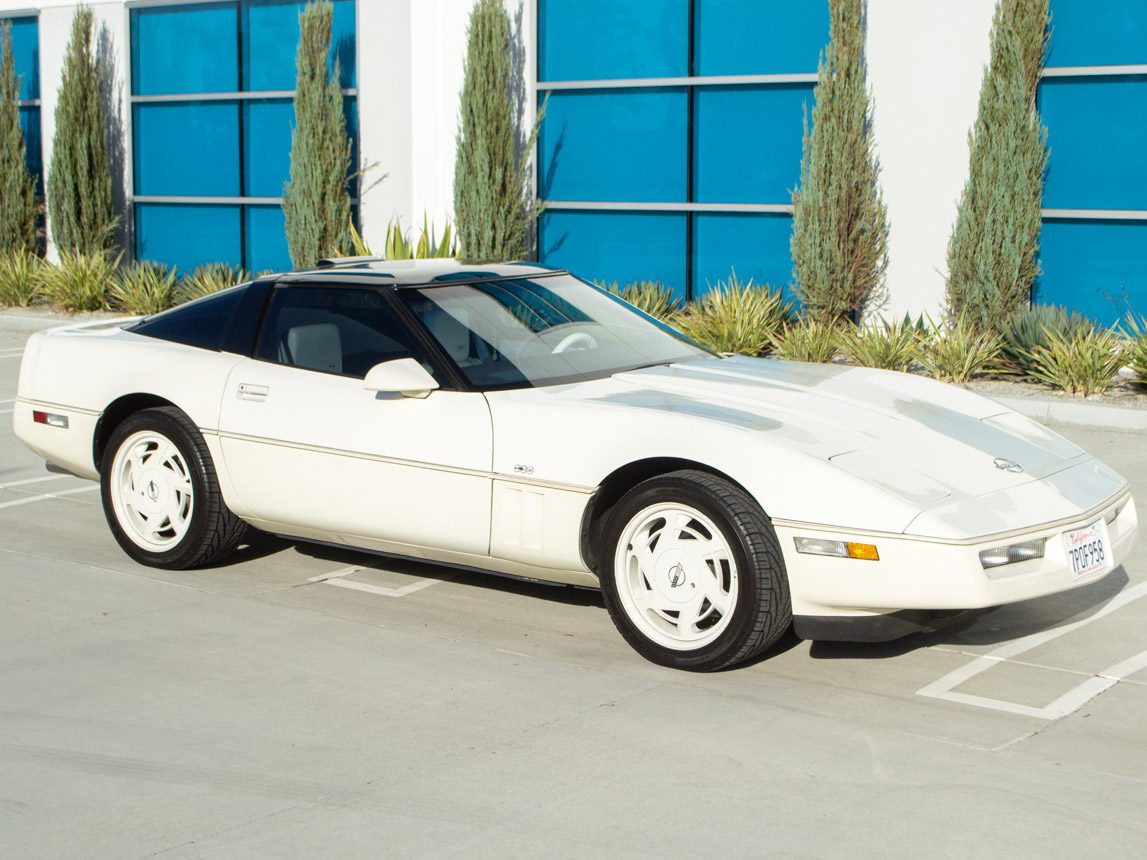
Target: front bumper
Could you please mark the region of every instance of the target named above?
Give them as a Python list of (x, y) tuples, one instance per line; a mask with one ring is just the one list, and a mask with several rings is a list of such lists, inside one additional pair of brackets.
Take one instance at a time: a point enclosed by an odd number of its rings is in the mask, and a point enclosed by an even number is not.
[[(860, 535), (791, 523), (775, 522), (788, 572), (794, 615), (818, 619), (893, 615), (905, 610), (958, 610), (982, 608), (1030, 599), (1091, 584), (1102, 578), (1126, 559), (1136, 539), (1138, 524), (1135, 501), (1126, 490), (1097, 507), (1070, 519), (962, 542), (931, 540), (900, 535)], [(1086, 526), (1102, 518), (1106, 523), (1113, 562), (1109, 567), (1078, 578), (1072, 576), (1061, 537), (1062, 533)], [(870, 561), (800, 554), (795, 551), (794, 538), (799, 536), (872, 543), (878, 547), (880, 561)], [(980, 550), (1034, 540), (1046, 540), (1044, 557), (985, 570), (979, 560)]]

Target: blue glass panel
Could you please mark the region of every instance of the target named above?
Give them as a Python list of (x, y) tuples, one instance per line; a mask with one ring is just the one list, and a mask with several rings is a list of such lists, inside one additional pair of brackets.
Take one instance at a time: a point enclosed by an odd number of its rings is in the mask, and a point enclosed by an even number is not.
[(565, 268), (584, 278), (606, 283), (617, 281), (620, 285), (639, 280), (661, 281), (683, 298), (686, 281), (686, 215), (674, 213), (589, 212), (563, 210), (544, 212), (539, 221), (539, 241), (540, 261), (547, 265)]
[(10, 22), (13, 55), (16, 74), (21, 82), (19, 99), (24, 100), (40, 98), (38, 30), (38, 19), (34, 16), (7, 18), (0, 16), (0, 21)]
[(751, 279), (757, 284), (767, 284), (782, 288), (787, 298), (793, 298), (790, 283), (792, 272), (790, 245), (792, 219), (789, 215), (754, 214), (699, 213), (694, 216), (694, 298), (701, 296), (720, 281), (727, 280), (734, 269), (741, 283)]
[(249, 101), (245, 105), (244, 131), (246, 136), (244, 149), (246, 194), (251, 196), (278, 197), (283, 193), (283, 187), (289, 176), (292, 127), (294, 123), (293, 103), (289, 100), (261, 101)]
[(1137, 64), (1147, 63), (1147, 3), (1138, 0), (1051, 0), (1052, 24), (1052, 43), (1047, 65), (1054, 66)]
[(42, 187), (43, 172), (42, 167), (42, 150), (40, 109), (35, 107), (20, 108), (20, 121), (24, 138), (26, 161), (29, 171), (36, 180), (38, 187)]
[(183, 273), (191, 272), (199, 264), (222, 262), (241, 265), (240, 228), (240, 211), (238, 206), (216, 206), (137, 204), (135, 208), (135, 232), (136, 259), (159, 261), (176, 267)]
[(697, 0), (695, 42), (697, 75), (712, 75), (800, 73), (816, 73), (819, 55), (829, 40), (828, 0), (753, 0)]
[(695, 199), (700, 202), (733, 203), (789, 203), (792, 190), (799, 182), (802, 145), (802, 120), (806, 103), (811, 113), (813, 94), (812, 85), (788, 85), (771, 87), (705, 87), (697, 89), (695, 97), (696, 136), (695, 154)]
[(138, 104), (134, 106), (133, 135), (134, 141), (135, 193), (145, 195), (235, 196), (239, 194), (238, 107), (235, 102), (190, 102), (167, 104)]
[(626, 90), (555, 92), (549, 100), (539, 142), (541, 193), (544, 198), (559, 200), (651, 201), (684, 201), (686, 193), (686, 145), (687, 97), (684, 89)]
[(1048, 129), (1051, 154), (1043, 204), (1049, 208), (1147, 209), (1147, 161), (1143, 156), (1143, 143), (1147, 136), (1147, 76), (1122, 77), (1049, 79), (1040, 86), (1040, 114)]
[(247, 206), (244, 213), (247, 245), (246, 249), (245, 266), (251, 273), (257, 273), (267, 270), (282, 271), (291, 270), (291, 263), (285, 231), (283, 210), (278, 206)]
[(345, 97), (344, 102), (344, 111), (347, 133), (351, 141), (350, 178), (348, 182), (348, 189), (353, 198), (359, 195), (359, 179), (357, 175), (359, 168), (359, 135), (357, 101), (355, 97)]
[(543, 81), (586, 80), (678, 76), (688, 75), (688, 0), (538, 0), (538, 23), (539, 79)]
[(1088, 315), (1107, 325), (1115, 323), (1131, 309), (1140, 315), (1147, 315), (1147, 223), (1138, 222), (1065, 220), (1045, 222), (1041, 233), (1040, 260), (1043, 272), (1036, 282), (1033, 297), (1037, 303), (1064, 305)]
[[(244, 89), (252, 91), (267, 90), (294, 90), (296, 81), (296, 54), (299, 37), (299, 15), (307, 4), (302, 0), (246, 0), (244, 7)], [(340, 83), (343, 88), (356, 86), (355, 33), (355, 0), (335, 0), (332, 30), (332, 64), (337, 57), (340, 70)]]
[(238, 62), (238, 12), (234, 3), (209, 4), (131, 9), (132, 93), (144, 95), (184, 93), (233, 92), (239, 89)]

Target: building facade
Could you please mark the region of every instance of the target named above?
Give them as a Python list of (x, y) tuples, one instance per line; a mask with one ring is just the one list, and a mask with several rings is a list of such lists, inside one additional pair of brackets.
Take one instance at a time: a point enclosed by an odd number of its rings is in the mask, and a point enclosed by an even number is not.
[[(659, 280), (683, 297), (697, 297), (731, 274), (784, 287), (791, 281), (791, 191), (798, 181), (804, 118), (811, 107), (818, 59), (828, 35), (827, 0), (505, 0), (516, 30), (511, 53), (522, 76), (516, 87), (524, 128), (545, 105), (534, 161), (537, 196), (544, 202), (537, 233), (538, 259), (604, 281)], [(160, 260), (186, 270), (202, 262), (225, 261), (254, 270), (289, 268), (280, 202), (288, 172), (299, 0), (96, 0), (97, 50), (108, 73), (113, 165), (125, 215), (120, 238), (132, 258)], [(1052, 0), (1054, 35), (1038, 103), (1051, 148), (1035, 300), (1074, 307), (1107, 323), (1147, 307), (1147, 160), (1142, 157), (1147, 101), (1147, 4), (1139, 0)], [(882, 187), (891, 220), (888, 314), (938, 312), (942, 306), (947, 242), (967, 170), (968, 141), (987, 55), (994, 0), (868, 0), (866, 47)], [(381, 247), (391, 221), (444, 223), (451, 215), (454, 144), (470, 0), (335, 0), (335, 54), (354, 146), (356, 212), (368, 242)], [(39, 176), (50, 162), (56, 96), (75, 3), (68, 0), (0, 0), (0, 18), (11, 19), (30, 169)]]

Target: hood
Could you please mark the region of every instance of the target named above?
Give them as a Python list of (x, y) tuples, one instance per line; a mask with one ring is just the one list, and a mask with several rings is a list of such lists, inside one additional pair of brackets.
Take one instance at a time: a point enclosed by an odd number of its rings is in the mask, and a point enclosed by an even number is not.
[(647, 368), (618, 374), (609, 389), (586, 393), (591, 399), (715, 421), (766, 434), (775, 443), (824, 460), (923, 508), (953, 495), (973, 497), (1006, 489), (1051, 475), (1087, 457), (1083, 449), (1032, 421), (966, 389), (913, 375), (873, 369), (734, 357)]

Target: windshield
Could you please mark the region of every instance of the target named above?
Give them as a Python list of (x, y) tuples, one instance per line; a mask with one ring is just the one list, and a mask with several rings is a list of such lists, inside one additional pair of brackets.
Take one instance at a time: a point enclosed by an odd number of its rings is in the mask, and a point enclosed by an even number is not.
[(640, 367), (688, 361), (711, 355), (680, 334), (605, 292), (567, 274), (526, 279), (510, 279), (471, 284), (398, 290), (400, 297), (475, 389), (539, 386), (599, 378)]

